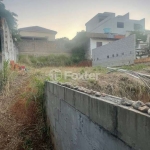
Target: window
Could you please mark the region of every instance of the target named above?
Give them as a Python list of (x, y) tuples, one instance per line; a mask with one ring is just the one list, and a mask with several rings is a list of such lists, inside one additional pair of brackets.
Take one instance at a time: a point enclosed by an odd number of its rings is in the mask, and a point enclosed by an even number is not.
[(124, 23), (122, 22), (117, 22), (117, 28), (124, 28)]
[(121, 54), (124, 55), (124, 53)]
[(115, 55), (118, 57), (118, 54)]
[(106, 57), (109, 58), (109, 55)]
[(102, 42), (97, 42), (96, 45), (98, 47), (102, 46)]
[(114, 57), (114, 54), (111, 56)]

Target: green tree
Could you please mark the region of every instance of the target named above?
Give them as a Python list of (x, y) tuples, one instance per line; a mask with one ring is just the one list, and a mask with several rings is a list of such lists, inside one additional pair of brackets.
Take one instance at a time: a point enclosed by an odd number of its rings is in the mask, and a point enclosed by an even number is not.
[(76, 36), (73, 38), (71, 42), (72, 42), (72, 46), (71, 50), (72, 48), (72, 53), (71, 58), (72, 56), (72, 60), (74, 63), (78, 63), (84, 60), (86, 60), (86, 56), (88, 47), (87, 48), (88, 44), (88, 37), (86, 36), (86, 32), (84, 31), (80, 31), (82, 32), (78, 32)]
[(5, 5), (1, 2), (4, 0), (0, 0), (0, 16), (1, 18), (5, 18), (9, 28), (12, 32), (13, 38), (17, 37), (18, 39), (17, 35), (18, 37), (17, 23), (17, 18), (16, 20), (17, 14), (15, 14), (15, 13), (8, 10), (6, 10)]
[(147, 34), (143, 33), (145, 32), (137, 31), (132, 31), (131, 34), (135, 34), (136, 36), (136, 43), (139, 39), (142, 40), (144, 42), (146, 42), (147, 38)]

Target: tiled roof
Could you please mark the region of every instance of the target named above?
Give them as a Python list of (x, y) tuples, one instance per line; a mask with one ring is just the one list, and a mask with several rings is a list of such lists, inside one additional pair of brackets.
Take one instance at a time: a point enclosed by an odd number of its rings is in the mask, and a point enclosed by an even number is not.
[(35, 32), (48, 33), (57, 34), (57, 32), (52, 30), (41, 27), (37, 26), (32, 26), (30, 27), (20, 28), (19, 31), (24, 31)]

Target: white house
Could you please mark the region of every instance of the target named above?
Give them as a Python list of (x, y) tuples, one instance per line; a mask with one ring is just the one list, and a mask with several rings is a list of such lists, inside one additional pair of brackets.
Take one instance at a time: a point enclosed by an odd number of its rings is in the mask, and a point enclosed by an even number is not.
[(126, 14), (122, 16), (121, 15), (117, 16), (116, 17), (115, 13), (107, 12), (103, 12), (105, 13), (99, 13), (90, 20), (85, 24), (86, 26), (86, 30), (87, 32), (98, 33), (111, 33), (125, 35), (127, 30), (128, 31), (145, 30), (145, 19), (137, 20), (131, 20), (129, 17), (129, 13)]
[(96, 48), (100, 47), (115, 41), (121, 39), (125, 37), (124, 35), (111, 34), (99, 33), (91, 33), (87, 32), (87, 37), (89, 37), (88, 52), (87, 56), (90, 60), (92, 57), (92, 50)]
[(134, 60), (136, 59), (135, 46), (135, 35), (131, 35), (129, 36), (124, 38), (113, 42), (109, 44), (96, 48), (92, 50), (92, 65), (95, 66), (114, 66), (118, 66), (134, 64)]

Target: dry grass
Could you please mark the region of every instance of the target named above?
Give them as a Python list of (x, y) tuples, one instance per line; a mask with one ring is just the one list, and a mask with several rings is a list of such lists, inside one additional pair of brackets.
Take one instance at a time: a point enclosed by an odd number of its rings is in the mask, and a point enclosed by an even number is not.
[[(78, 73), (82, 74), (86, 72), (89, 74), (90, 73), (100, 73), (100, 75), (98, 81), (94, 80), (73, 80), (69, 78), (67, 80), (62, 77), (62, 79), (58, 81), (60, 82), (69, 82), (73, 84), (74, 85), (81, 86), (98, 91), (102, 93), (104, 93), (116, 96), (122, 97), (126, 97), (133, 100), (140, 100), (145, 102), (149, 102), (150, 100), (150, 93), (144, 83), (140, 80), (125, 74), (116, 72), (114, 73), (107, 74), (108, 70), (106, 68), (98, 67), (93, 67), (95, 68), (89, 67), (56, 67), (45, 67), (47, 68), (37, 69), (36, 71), (44, 73), (45, 75), (49, 75), (49, 72), (54, 69), (58, 69), (62, 71), (63, 75), (65, 71), (70, 71), (74, 73)], [(149, 66), (141, 64), (139, 65), (125, 66), (121, 67), (124, 69), (137, 71), (142, 72), (146, 71), (142, 69), (149, 69)]]
[[(41, 103), (43, 99), (40, 100), (42, 92), (38, 86), (39, 84), (42, 88), (44, 82), (42, 79), (41, 82), (37, 80), (38, 76), (37, 74), (27, 73), (29, 74), (22, 75), (19, 73), (13, 81), (9, 82), (9, 87), (7, 91), (4, 87), (4, 89), (1, 94), (0, 97), (0, 120), (1, 118), (0, 127), (0, 149), (5, 150), (28, 150), (32, 149), (41, 150), (46, 150), (50, 148), (51, 147), (49, 138), (47, 134), (46, 126), (44, 120)], [(35, 98), (36, 96), (36, 100), (35, 102)]]
[(137, 79), (123, 74), (118, 73), (114, 73), (112, 74), (108, 74), (99, 76), (99, 80), (97, 81), (90, 80), (88, 81), (78, 81), (77, 85), (85, 87), (89, 89), (92, 89), (100, 92), (103, 93), (120, 97), (125, 97), (129, 99), (136, 100), (134, 101), (140, 100), (144, 102), (149, 102), (150, 100), (150, 93), (149, 93), (147, 88), (142, 81)]
[[(16, 122), (17, 121), (13, 118), (11, 113), (10, 112), (10, 107), (17, 101), (19, 96), (19, 92), (18, 92), (22, 86), (26, 79), (26, 77), (17, 77), (17, 79), (14, 83), (16, 84), (10, 84), (10, 86), (9, 93), (7, 90), (3, 91), (4, 92), (0, 94), (0, 129), (1, 136), (0, 137), (0, 149), (5, 150), (12, 150), (16, 149), (17, 150), (18, 146), (21, 141), (21, 139), (18, 135), (18, 133), (20, 129), (20, 124)], [(17, 88), (16, 86), (17, 84)]]
[[(47, 67), (38, 69), (27, 67), (27, 74), (22, 74), (21, 72), (17, 72), (11, 71), (9, 74), (8, 79), (0, 96), (0, 120), (1, 118), (0, 127), (0, 149), (5, 150), (28, 150), (32, 149), (39, 150), (47, 150), (52, 145), (47, 141), (50, 141), (46, 131), (47, 130), (45, 125), (42, 106), (43, 96), (43, 90), (44, 80), (48, 79), (52, 80), (49, 76), (50, 71), (54, 69), (60, 70), (64, 73), (66, 71), (70, 71), (74, 73), (84, 74), (85, 72), (90, 73), (100, 73), (99, 80), (80, 80), (64, 79), (64, 75), (60, 82), (71, 82), (72, 84), (81, 86), (98, 91), (117, 96), (124, 97), (135, 100), (141, 100), (145, 102), (150, 101), (150, 96), (145, 86), (141, 81), (127, 75), (121, 73), (117, 73), (107, 74), (107, 69), (100, 67), (56, 67)], [(141, 71), (142, 66), (135, 66), (135, 68)], [(148, 67), (143, 67), (148, 69)]]

